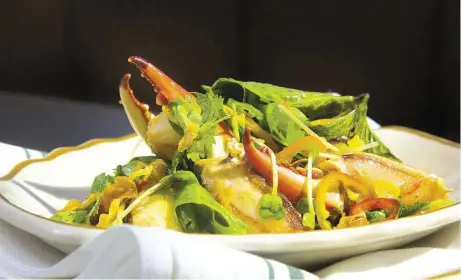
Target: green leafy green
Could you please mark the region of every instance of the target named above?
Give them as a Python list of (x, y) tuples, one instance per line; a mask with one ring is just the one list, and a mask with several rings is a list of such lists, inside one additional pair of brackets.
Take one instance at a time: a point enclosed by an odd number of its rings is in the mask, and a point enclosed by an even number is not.
[(173, 174), (164, 177), (156, 184), (152, 187), (148, 189), (131, 203), (121, 216), (124, 217), (147, 196), (151, 195), (156, 192), (160, 192), (167, 187), (172, 187), (177, 190), (177, 194), (175, 204), (175, 214), (178, 221), (185, 232), (204, 233), (239, 234), (243, 234), (247, 233), (247, 225), (227, 210), (213, 198), (211, 194), (199, 184), (198, 180), (194, 173), (187, 171), (178, 171)]
[(216, 136), (218, 123), (229, 118), (223, 107), (223, 98), (209, 91), (205, 94), (199, 93), (194, 93), (197, 98), (197, 103), (188, 101), (180, 100), (168, 103), (168, 105), (173, 112), (171, 121), (182, 128), (182, 136), (192, 132), (190, 132), (191, 125), (196, 128), (195, 135), (192, 136), (191, 140), (186, 147), (186, 154), (181, 154), (181, 151), (175, 155), (173, 169), (178, 169), (178, 164), (184, 161), (178, 158), (185, 155), (187, 159), (191, 160), (194, 162), (201, 158), (205, 158), (211, 154), (211, 148), (215, 141), (214, 137)]
[(50, 219), (63, 222), (67, 223), (84, 224), (90, 225), (90, 218), (95, 215), (96, 215), (100, 204), (101, 203), (102, 193), (100, 193), (95, 201), (92, 202), (83, 208), (78, 209), (71, 211), (59, 211), (54, 214)]
[[(270, 103), (264, 106), (263, 105), (263, 110), (266, 122), (270, 132), (274, 134), (277, 141), (286, 146), (290, 145), (297, 140), (305, 136), (305, 132), (278, 107), (278, 103)], [(296, 108), (292, 107), (289, 107), (289, 110), (299, 119), (304, 123), (308, 124), (308, 120), (304, 114)]]
[(317, 135), (324, 137), (327, 141), (339, 138), (343, 136), (348, 136), (350, 132), (354, 129), (355, 124), (354, 119), (355, 121), (355, 114), (358, 113), (354, 110), (344, 115), (331, 118), (326, 120), (320, 124), (314, 124), (314, 122), (307, 124)]
[(387, 218), (388, 214), (385, 210), (374, 210), (372, 211), (367, 211), (365, 212), (367, 219), (370, 223), (374, 223), (379, 222), (384, 219)]
[(152, 163), (155, 159), (159, 158), (155, 156), (140, 156), (142, 157), (137, 157), (133, 158), (126, 164), (122, 166), (116, 168), (114, 176), (116, 177), (119, 176), (129, 176), (138, 163), (142, 162), (143, 163), (148, 164)]
[(97, 215), (101, 204), (105, 188), (109, 184), (113, 184), (116, 176), (129, 176), (138, 163), (143, 162), (141, 163), (150, 164), (158, 157), (154, 156), (133, 157), (126, 165), (118, 165), (114, 170), (113, 176), (103, 173), (97, 175), (94, 179), (90, 190), (90, 194), (97, 194), (96, 199), (84, 207), (74, 211), (58, 212), (53, 215), (51, 219), (68, 223), (85, 224), (90, 224), (90, 218)]
[[(350, 96), (336, 96), (328, 93), (310, 92), (263, 83), (238, 81), (230, 78), (220, 78), (208, 90), (229, 98), (240, 98), (263, 112), (264, 119), (258, 120), (261, 126), (269, 129), (278, 142), (286, 146), (303, 136), (304, 132), (291, 120), (281, 114), (275, 104), (283, 103), (300, 120), (321, 137), (330, 140), (345, 136), (352, 137), (357, 134), (366, 144), (376, 141), (380, 144), (366, 151), (398, 161), (399, 161), (369, 127), (366, 116), (367, 112), (369, 95), (365, 94), (356, 97)], [(323, 120), (312, 125), (314, 120)]]
[(175, 211), (178, 220), (184, 231), (189, 232), (201, 233), (238, 234), (242, 234), (247, 233), (247, 227), (245, 223), (233, 215), (214, 199), (208, 191), (201, 186), (193, 173), (188, 171), (178, 171), (173, 175), (175, 183), (175, 187), (178, 188), (178, 195), (175, 204)]
[(207, 130), (201, 130), (199, 136), (196, 140), (187, 151), (187, 158), (194, 162), (200, 159), (206, 158), (212, 154), (212, 149), (211, 151), (212, 146), (215, 142), (215, 138), (217, 131), (215, 125)]
[(178, 125), (184, 130), (186, 130), (191, 122), (197, 124), (202, 123), (201, 109), (199, 105), (189, 100), (185, 100), (177, 99), (179, 100), (170, 101), (167, 106), (172, 110), (174, 118), (174, 122)]
[(52, 220), (59, 221), (67, 223), (86, 224), (89, 225), (90, 223), (88, 212), (87, 210), (75, 210), (77, 211), (59, 212), (55, 213), (51, 218)]
[(309, 212), (309, 208), (308, 199), (306, 198), (301, 198), (298, 202), (296, 206), (296, 210), (302, 215), (308, 212)]
[(172, 158), (172, 174), (174, 174), (178, 169), (178, 167), (181, 168), (187, 169), (186, 155), (185, 152), (182, 152), (176, 151)]
[(91, 208), (87, 209), (86, 214), (88, 218), (95, 216), (98, 214), (100, 203), (101, 205), (104, 190), (108, 183), (114, 183), (115, 177), (120, 176), (129, 176), (134, 168), (135, 168), (140, 161), (146, 164), (149, 164), (158, 157), (154, 156), (144, 156), (133, 158), (126, 164), (122, 166), (118, 165), (115, 169), (113, 175), (109, 175), (102, 173), (95, 177), (95, 178), (90, 189), (90, 194), (98, 193), (97, 199)]
[(103, 191), (107, 183), (107, 182), (111, 176), (106, 175), (105, 173), (102, 173), (95, 177), (95, 178), (90, 189), (90, 194), (92, 193), (101, 192)]
[[(115, 176), (107, 175), (104, 173), (102, 173), (95, 177), (95, 178), (90, 189), (90, 194), (97, 193), (99, 193), (95, 202), (91, 207), (91, 208), (85, 210), (88, 219), (98, 214), (100, 203), (101, 205), (104, 190), (108, 183), (114, 183), (114, 180)], [(115, 175), (121, 172), (122, 172), (122, 168), (123, 167), (119, 166), (115, 169)], [(80, 223), (76, 221), (75, 221), (75, 223)]]
[(101, 204), (103, 192), (107, 184), (113, 181), (113, 176), (106, 175), (105, 173), (102, 173), (95, 177), (95, 178), (90, 189), (90, 194), (97, 193), (97, 199), (84, 208), (75, 210), (76, 211), (56, 212), (51, 218), (51, 219), (68, 223), (85, 224), (90, 224), (90, 218), (98, 214), (100, 204)]
[(123, 167), (120, 165), (119, 165), (115, 168), (114, 173), (114, 177), (123, 176), (125, 175), (123, 171)]
[(248, 117), (252, 118), (256, 118), (258, 121), (262, 121), (264, 117), (262, 112), (250, 104), (237, 101), (231, 98), (229, 98), (227, 102), (228, 105), (234, 105), (239, 113), (243, 112), (247, 112)]
[(199, 105), (202, 110), (203, 121), (201, 125), (204, 125), (206, 129), (215, 125), (229, 117), (226, 113), (223, 108), (223, 104), (224, 100), (221, 96), (214, 94), (211, 91), (206, 94), (196, 93), (197, 100)]
[(413, 215), (428, 208), (429, 204), (430, 203), (426, 201), (424, 202), (416, 201), (414, 204), (406, 206), (402, 204), (400, 206), (398, 216), (399, 218)]
[(380, 144), (366, 151), (375, 154), (395, 160), (400, 161), (396, 156), (391, 153), (391, 152), (385, 145), (371, 129), (368, 123), (367, 117), (367, 111), (368, 107), (367, 104), (369, 97), (368, 93), (363, 97), (363, 101), (357, 106), (353, 121), (354, 127), (351, 132), (350, 138), (356, 135), (358, 135), (362, 141), (363, 141), (367, 144), (375, 141)]
[(277, 86), (271, 84), (254, 82), (245, 82), (236, 80), (229, 78), (219, 78), (211, 87), (212, 91), (223, 96), (231, 98), (240, 99), (244, 102), (252, 105), (258, 108), (262, 103), (282, 102), (289, 106), (294, 107), (299, 109), (310, 119), (328, 118), (340, 115), (340, 113), (352, 109), (355, 105), (355, 99), (351, 96), (335, 96), (327, 93), (311, 92)]
[(101, 192), (99, 192), (95, 202), (93, 206), (90, 209), (87, 214), (88, 219), (89, 218), (97, 215), (99, 211), (99, 208), (102, 202), (103, 194), (102, 190)]

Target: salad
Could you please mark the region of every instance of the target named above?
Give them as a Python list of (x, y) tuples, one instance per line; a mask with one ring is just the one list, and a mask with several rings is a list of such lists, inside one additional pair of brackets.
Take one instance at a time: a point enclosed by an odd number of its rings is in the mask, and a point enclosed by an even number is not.
[(138, 101), (129, 85), (130, 74), (124, 75), (119, 86), (121, 102), (132, 127), (151, 149), (152, 154), (134, 158), (115, 167), (111, 174), (102, 173), (96, 176), (85, 201), (70, 200), (64, 208), (56, 212), (51, 218), (61, 222), (89, 225), (104, 229), (125, 223), (140, 226), (153, 226), (191, 233), (232, 234), (275, 233), (287, 233), (346, 228), (378, 223), (434, 211), (454, 204), (448, 197), (449, 191), (438, 177), (407, 166), (383, 144), (367, 123), (367, 103), (370, 95), (344, 96), (286, 88), (264, 83), (239, 81), (231, 78), (221, 78), (199, 92), (188, 92), (145, 59), (131, 56), (129, 60), (154, 87), (157, 105), (161, 107), (161, 112), (155, 115), (149, 111), (149, 106)]

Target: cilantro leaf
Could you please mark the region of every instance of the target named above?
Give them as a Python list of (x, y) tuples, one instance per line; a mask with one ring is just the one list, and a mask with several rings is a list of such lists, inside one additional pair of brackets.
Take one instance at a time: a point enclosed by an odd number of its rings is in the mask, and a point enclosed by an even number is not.
[(55, 213), (51, 218), (52, 220), (59, 221), (67, 223), (86, 224), (89, 226), (90, 222), (87, 210), (75, 210), (77, 211), (59, 212)]
[(102, 173), (95, 177), (90, 190), (90, 194), (92, 193), (101, 192), (103, 191), (106, 185), (109, 176), (108, 176), (104, 173)]
[(95, 177), (90, 190), (90, 194), (97, 193), (98, 193), (97, 199), (96, 200), (94, 204), (89, 209), (85, 209), (88, 220), (89, 218), (97, 215), (99, 210), (99, 207), (102, 201), (102, 197), (104, 192), (104, 190), (108, 183), (114, 183), (115, 176), (123, 176), (123, 167), (119, 166), (115, 169), (114, 176), (107, 175), (104, 173), (102, 173)]
[(100, 191), (98, 195), (94, 204), (91, 208), (87, 214), (87, 218), (89, 218), (98, 215), (100, 205), (101, 205), (104, 191)]
[(196, 93), (197, 100), (202, 112), (203, 119), (201, 124), (206, 127), (200, 130), (204, 130), (209, 127), (216, 125), (222, 121), (229, 118), (228, 114), (224, 110), (223, 105), (224, 99), (218, 95), (213, 94), (211, 90), (206, 94)]
[(180, 142), (178, 149), (172, 160), (172, 168), (174, 173), (179, 168), (186, 168), (185, 160), (186, 158), (194, 162), (202, 158), (205, 158), (210, 155), (212, 146), (214, 144), (217, 131), (217, 126), (220, 122), (229, 118), (228, 114), (224, 111), (224, 98), (214, 94), (211, 90), (207, 90), (207, 94), (198, 93), (194, 93), (197, 99), (197, 103), (182, 100), (171, 102), (168, 105), (172, 113), (170, 121), (176, 125), (176, 127), (182, 129), (182, 133), (183, 137)]
[(188, 100), (174, 100), (176, 101), (171, 101), (167, 104), (171, 110), (174, 117), (175, 123), (180, 126), (183, 130), (187, 129), (188, 125), (192, 123), (200, 124), (202, 122), (201, 107), (196, 104)]

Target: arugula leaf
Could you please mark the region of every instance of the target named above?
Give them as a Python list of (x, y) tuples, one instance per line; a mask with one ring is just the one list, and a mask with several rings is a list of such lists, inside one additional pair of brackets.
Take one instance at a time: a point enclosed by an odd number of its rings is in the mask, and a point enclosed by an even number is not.
[(121, 165), (117, 165), (117, 166), (114, 171), (114, 177), (123, 176), (125, 175), (123, 171), (123, 167)]
[[(267, 126), (271, 132), (276, 136), (276, 140), (282, 144), (287, 146), (305, 136), (305, 132), (278, 107), (278, 103), (270, 103), (267, 105), (263, 106), (263, 110)], [(304, 114), (296, 108), (292, 107), (289, 107), (289, 110), (299, 119), (304, 123), (308, 123), (308, 120)]]
[(231, 234), (243, 234), (247, 233), (247, 227), (245, 223), (236, 217), (215, 200), (209, 192), (201, 186), (193, 173), (188, 171), (179, 171), (173, 175), (179, 188), (179, 192), (175, 204), (175, 212), (178, 220), (185, 232), (206, 233)]
[[(349, 133), (354, 129), (356, 117), (357, 112), (354, 107), (352, 110), (342, 112), (340, 115), (330, 118), (312, 121), (307, 125), (318, 135), (324, 137), (327, 141), (349, 135)], [(355, 97), (355, 103), (360, 104), (364, 101), (365, 95), (362, 95)]]
[(364, 94), (356, 97), (350, 96), (336, 96), (326, 93), (310, 92), (263, 83), (238, 81), (230, 78), (220, 78), (208, 89), (223, 96), (235, 98), (240, 97), (246, 102), (263, 111), (264, 119), (260, 121), (260, 125), (269, 129), (281, 144), (287, 145), (305, 135), (292, 121), (284, 119), (275, 109), (274, 103), (282, 103), (319, 136), (329, 140), (338, 138), (342, 136), (351, 136), (357, 135), (367, 144), (376, 141), (380, 144), (366, 151), (395, 160), (400, 161), (380, 140), (370, 128), (366, 117), (369, 94)]
[(185, 232), (191, 232), (204, 233), (208, 232), (213, 233), (238, 234), (247, 232), (247, 225), (227, 210), (213, 198), (211, 194), (199, 184), (198, 180), (194, 173), (187, 171), (178, 171), (173, 174), (164, 177), (155, 185), (148, 189), (135, 199), (121, 215), (119, 218), (124, 218), (133, 209), (146, 197), (171, 186), (178, 191), (175, 203), (175, 216)]
[(398, 216), (399, 218), (413, 215), (428, 208), (429, 204), (430, 203), (426, 201), (424, 202), (416, 201), (414, 204), (406, 206), (406, 205), (401, 204), (399, 210)]
[(354, 124), (354, 117), (355, 111), (354, 111), (346, 115), (325, 120), (325, 123), (319, 124), (315, 124), (315, 125), (311, 123), (309, 126), (316, 134), (322, 136), (328, 141), (333, 139), (337, 139), (343, 136), (347, 136), (353, 128)]
[(354, 127), (351, 132), (350, 139), (357, 134), (364, 143), (367, 144), (375, 141), (380, 144), (366, 151), (380, 156), (392, 159), (396, 161), (401, 161), (395, 156), (391, 152), (386, 146), (371, 129), (368, 123), (367, 117), (367, 111), (368, 107), (367, 104), (369, 97), (368, 93), (363, 96), (363, 100), (356, 108), (353, 121)]
[(211, 87), (212, 91), (226, 97), (240, 99), (244, 102), (259, 108), (261, 104), (275, 102), (282, 102), (289, 106), (300, 109), (309, 119), (313, 119), (328, 118), (340, 115), (342, 112), (350, 110), (356, 106), (354, 97), (350, 96), (335, 96), (327, 93), (311, 92), (277, 86), (271, 84), (255, 82), (244, 82), (229, 78), (219, 78)]

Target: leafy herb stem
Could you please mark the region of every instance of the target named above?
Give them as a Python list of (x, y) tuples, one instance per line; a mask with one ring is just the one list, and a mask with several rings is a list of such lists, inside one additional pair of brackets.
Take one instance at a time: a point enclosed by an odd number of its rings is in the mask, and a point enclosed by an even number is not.
[(118, 220), (122, 220), (140, 203), (141, 203), (144, 198), (152, 194), (164, 185), (164, 183), (163, 185), (164, 180), (161, 180), (161, 181), (145, 191), (132, 202), (117, 218)]
[(231, 119), (233, 131), (234, 137), (236, 138), (237, 142), (240, 142), (240, 136), (238, 128), (239, 128), (238, 123), (238, 116), (237, 109), (235, 103), (233, 103), (231, 104), (232, 110), (232, 117)]
[(263, 195), (260, 201), (260, 206), (259, 213), (260, 217), (264, 219), (274, 218), (277, 220), (282, 220), (285, 216), (285, 212), (283, 206), (283, 201), (279, 195), (278, 197), (278, 177), (276, 157), (274, 152), (268, 147), (263, 143), (262, 143), (257, 139), (253, 140), (259, 145), (268, 149), (270, 155), (272, 167), (272, 184), (273, 186), (271, 194), (267, 194)]
[(315, 213), (313, 200), (312, 179), (312, 171), (314, 162), (318, 160), (319, 156), (319, 149), (317, 145), (311, 142), (311, 143), (307, 145), (308, 151), (309, 152), (307, 165), (306, 170), (307, 168), (307, 174), (306, 179), (304, 182), (304, 186), (306, 190), (308, 202), (308, 212), (304, 213), (302, 222), (303, 226), (313, 229), (315, 228), (315, 218), (316, 214)]

